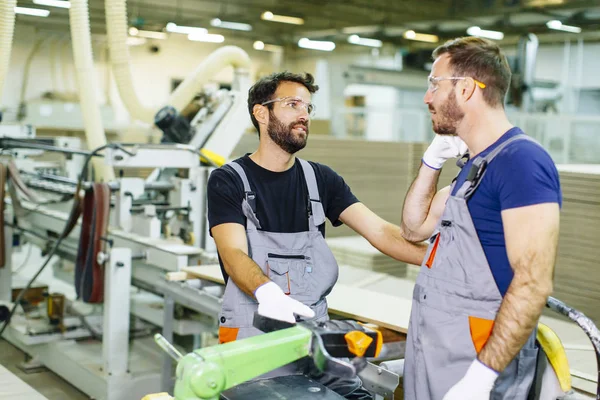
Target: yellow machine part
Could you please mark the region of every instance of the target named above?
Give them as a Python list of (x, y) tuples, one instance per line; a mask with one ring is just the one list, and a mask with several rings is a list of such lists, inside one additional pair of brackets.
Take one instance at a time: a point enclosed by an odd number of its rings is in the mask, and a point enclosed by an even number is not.
[(168, 393), (165, 392), (161, 393), (149, 394), (143, 397), (142, 400), (173, 400), (173, 396), (172, 398)]
[(556, 375), (562, 390), (565, 392), (571, 391), (571, 375), (568, 361), (565, 350), (559, 338), (553, 330), (546, 325), (538, 322), (537, 340), (549, 361)]
[(352, 331), (345, 334), (345, 339), (347, 343), (349, 351), (359, 357), (363, 357), (367, 349), (372, 343), (373, 339), (367, 335), (363, 332), (357, 331)]
[(381, 351), (383, 343), (383, 336), (381, 332), (376, 325), (371, 324), (367, 323), (358, 322), (358, 324), (368, 329), (377, 333), (377, 339), (376, 344), (375, 357), (378, 357)]
[(222, 156), (205, 148), (200, 149), (201, 156), (200, 158), (202, 162), (210, 164), (214, 164), (220, 167), (226, 163), (225, 157)]
[(187, 232), (184, 239), (184, 243), (187, 245), (193, 245), (195, 241), (195, 236), (193, 232)]

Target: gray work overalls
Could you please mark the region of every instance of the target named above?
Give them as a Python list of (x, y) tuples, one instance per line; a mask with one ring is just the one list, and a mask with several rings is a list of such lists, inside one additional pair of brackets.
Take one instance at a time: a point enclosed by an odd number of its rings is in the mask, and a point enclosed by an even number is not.
[[(407, 341), (404, 381), (405, 398), (409, 400), (441, 400), (448, 390), (462, 378), (490, 335), (502, 298), (491, 271), (467, 206), (468, 199), (473, 195), (485, 173), (485, 167), (509, 144), (518, 140), (534, 140), (524, 135), (518, 135), (501, 144), (485, 157), (476, 157), (466, 180), (455, 195), (449, 197), (443, 214), (435, 230), (415, 285)], [(535, 343), (536, 331), (535, 329), (520, 352), (498, 377), (490, 399), (526, 399), (534, 377), (537, 354)]]
[[(243, 183), (245, 195), (242, 204), (242, 210), (247, 220), (246, 229), (250, 257), (259, 265), (265, 275), (279, 286), (284, 293), (310, 307), (315, 313), (314, 320), (323, 321), (328, 319), (327, 304), (326, 297), (330, 292), (338, 278), (338, 266), (334, 257), (318, 227), (325, 222), (325, 216), (319, 193), (314, 170), (306, 160), (299, 160), (303, 170), (308, 192), (309, 204), (307, 204), (308, 231), (292, 233), (269, 232), (260, 230), (260, 223), (256, 216), (256, 201), (260, 201), (252, 190), (246, 175), (241, 165), (235, 162), (227, 163), (239, 175)], [(219, 338), (222, 343), (253, 336), (263, 333), (252, 326), (254, 313), (259, 309), (256, 299), (247, 295), (238, 288), (231, 278), (229, 279), (225, 290), (220, 318)], [(298, 365), (290, 365), (277, 370), (268, 376), (284, 375), (298, 372)]]

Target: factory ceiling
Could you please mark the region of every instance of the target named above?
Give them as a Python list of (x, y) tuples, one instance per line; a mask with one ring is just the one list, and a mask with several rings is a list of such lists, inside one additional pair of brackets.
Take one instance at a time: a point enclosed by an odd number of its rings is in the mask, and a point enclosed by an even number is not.
[[(390, 0), (222, 0), (218, 1), (200, 0), (128, 0), (127, 6), (130, 25), (144, 30), (164, 31), (167, 23), (171, 22), (180, 25), (207, 28), (209, 33), (222, 34), (228, 38), (245, 39), (286, 46), (295, 45), (299, 39), (304, 37), (314, 40), (329, 40), (345, 43), (349, 35), (355, 34), (402, 46), (409, 46), (415, 42), (405, 38), (407, 30), (436, 35), (441, 40), (466, 35), (466, 29), (472, 26), (504, 32), (506, 41), (514, 40), (524, 33), (532, 32), (555, 41), (581, 37), (587, 40), (600, 40), (600, 0)], [(17, 24), (34, 25), (42, 30), (66, 30), (68, 26), (68, 9), (40, 5), (39, 0), (19, 0), (19, 6), (48, 9), (52, 13), (46, 18), (18, 15)], [(105, 32), (104, 0), (89, 0), (90, 20), (93, 33)], [(299, 18), (303, 20), (302, 26), (276, 22), (260, 18), (267, 10), (273, 14)], [(211, 21), (216, 18), (224, 21), (251, 25), (251, 31), (238, 31), (212, 26)], [(557, 20), (563, 24), (581, 27), (581, 34), (551, 31), (546, 24), (551, 20)]]

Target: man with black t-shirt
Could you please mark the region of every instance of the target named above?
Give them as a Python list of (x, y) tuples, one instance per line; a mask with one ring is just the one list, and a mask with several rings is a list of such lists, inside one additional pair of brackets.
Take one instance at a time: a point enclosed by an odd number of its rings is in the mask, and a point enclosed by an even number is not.
[[(328, 166), (299, 159), (293, 155), (306, 146), (311, 118), (314, 110), (310, 95), (319, 89), (310, 74), (301, 75), (285, 72), (273, 74), (260, 80), (249, 90), (248, 107), (252, 121), (259, 133), (260, 143), (257, 151), (233, 161), (212, 173), (208, 183), (208, 216), (211, 234), (215, 240), (226, 285), (220, 321), (219, 340), (223, 343), (260, 334), (251, 324), (255, 310), (265, 316), (293, 323), (302, 319), (324, 320), (328, 318), (326, 296), (331, 290), (338, 278), (338, 266), (325, 241), (325, 216), (336, 226), (345, 223), (384, 253), (398, 260), (414, 264), (421, 264), (427, 247), (405, 241), (399, 227), (383, 220), (358, 201), (342, 178)], [(276, 370), (270, 376), (307, 373), (341, 395), (353, 399), (370, 399), (368, 392), (361, 387), (360, 379), (339, 379), (326, 374), (319, 374), (305, 361)]]

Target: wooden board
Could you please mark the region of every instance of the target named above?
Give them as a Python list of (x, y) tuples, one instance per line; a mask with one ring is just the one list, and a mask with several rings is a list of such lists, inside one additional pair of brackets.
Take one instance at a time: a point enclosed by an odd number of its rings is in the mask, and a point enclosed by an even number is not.
[(398, 277), (406, 277), (407, 268), (406, 263), (400, 262), (382, 253), (374, 247), (364, 238), (360, 236), (351, 236), (347, 237), (328, 238), (327, 243), (339, 265), (346, 265), (371, 271), (384, 273)]
[(560, 232), (554, 283), (554, 296), (582, 312), (594, 320), (596, 324), (600, 324), (600, 310), (597, 306), (600, 301), (600, 270), (597, 265), (600, 258), (600, 248), (597, 244), (597, 239), (600, 234), (600, 165), (564, 165), (558, 166), (563, 196), (563, 205), (561, 211)]
[(209, 264), (211, 265), (195, 266), (191, 266), (182, 268), (183, 271), (193, 276), (198, 279), (208, 280), (208, 281), (224, 285), (224, 280), (219, 264)]
[(42, 400), (47, 400), (47, 398), (42, 395), (20, 379), (4, 367), (0, 365), (0, 399), (13, 399)]
[[(330, 312), (335, 315), (364, 322), (372, 323), (398, 332), (407, 333), (411, 304), (410, 296), (406, 298), (375, 292), (363, 288), (337, 283), (327, 298)], [(198, 267), (194, 266), (183, 268), (183, 271), (202, 279), (217, 283), (224, 284), (224, 282), (219, 265), (206, 265)]]

